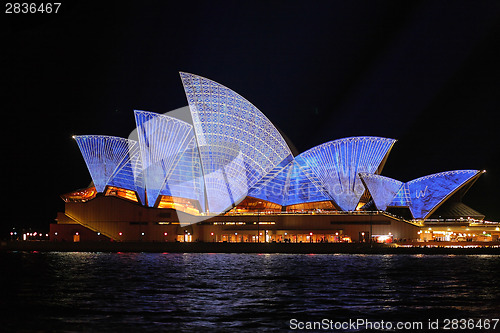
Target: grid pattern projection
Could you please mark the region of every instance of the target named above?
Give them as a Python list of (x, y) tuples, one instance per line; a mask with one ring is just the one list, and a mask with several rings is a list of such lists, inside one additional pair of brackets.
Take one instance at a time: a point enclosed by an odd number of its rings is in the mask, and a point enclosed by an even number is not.
[(145, 205), (147, 204), (146, 199), (146, 187), (144, 176), (144, 169), (142, 163), (141, 153), (139, 143), (137, 141), (136, 149), (133, 154), (130, 154), (130, 163), (132, 170), (137, 193), (142, 204)]
[(388, 204), (392, 201), (403, 183), (394, 179), (386, 177), (380, 175), (364, 173), (360, 173), (360, 176), (363, 182), (369, 191), (378, 210), (386, 210)]
[(138, 142), (133, 140), (128, 140), (128, 144), (129, 150), (127, 155), (118, 166), (109, 181), (107, 185), (109, 185), (136, 191), (142, 204), (146, 204), (145, 199), (145, 192), (143, 175), (142, 170), (142, 165), (140, 157), (140, 151)]
[(250, 190), (248, 195), (257, 198), (276, 203), (282, 206), (287, 206), (302, 203), (331, 200), (328, 194), (323, 191), (319, 182), (311, 172), (307, 172), (307, 166), (302, 166), (297, 160), (293, 160), (283, 167), (280, 166), (274, 169), (258, 183), (255, 187)]
[(137, 126), (141, 156), (147, 195), (147, 200), (148, 206), (153, 207), (167, 179), (176, 165), (184, 151), (186, 150), (190, 142), (190, 134), (192, 131), (192, 126), (185, 122), (168, 116), (144, 111), (134, 111)]
[(287, 197), (290, 175), (294, 162), (291, 161), (283, 167), (281, 164), (272, 170), (255, 185), (248, 193), (249, 196), (268, 201), (278, 204), (285, 207), (287, 203)]
[(195, 138), (193, 132), (191, 132), (189, 144), (184, 152), (181, 152), (179, 159), (165, 183), (160, 192), (161, 195), (172, 196), (175, 203), (177, 202), (177, 198), (185, 198), (197, 200), (200, 204), (201, 209), (205, 211), (204, 188), (204, 184), (200, 160)]
[(74, 136), (84, 159), (93, 181), (95, 187), (98, 192), (103, 192), (111, 177), (119, 165), (127, 158), (129, 150), (129, 140), (117, 137), (96, 135), (86, 135), (82, 136)]
[[(288, 157), (292, 155), (290, 150), (285, 141), (271, 122), (254, 106), (241, 96), (230, 89), (211, 80), (196, 75), (180, 72), (181, 77), (190, 108), (198, 144), (200, 148), (201, 160), (204, 172), (210, 212), (221, 212), (222, 207), (226, 206), (228, 197), (235, 203), (239, 197)], [(230, 189), (226, 185), (226, 178), (230, 180)]]
[(199, 147), (201, 158), (206, 162), (203, 166), (203, 173), (207, 195), (208, 207), (208, 211), (212, 213), (222, 213), (243, 199), (248, 194), (248, 186), (246, 181), (247, 177), (247, 166), (244, 162), (241, 152), (234, 150), (230, 150), (236, 154), (231, 155), (221, 149), (213, 149), (206, 146)]
[(318, 180), (309, 172), (307, 167), (303, 167), (295, 160), (290, 176), (286, 206), (301, 203), (324, 201), (332, 201), (331, 197), (326, 192), (322, 190), (321, 186)]
[(395, 141), (394, 139), (375, 137), (353, 137), (333, 141), (317, 146), (299, 155), (311, 169), (321, 182), (322, 185), (342, 210), (346, 211), (355, 209), (365, 189), (359, 177), (359, 173), (375, 173), (390, 150)]

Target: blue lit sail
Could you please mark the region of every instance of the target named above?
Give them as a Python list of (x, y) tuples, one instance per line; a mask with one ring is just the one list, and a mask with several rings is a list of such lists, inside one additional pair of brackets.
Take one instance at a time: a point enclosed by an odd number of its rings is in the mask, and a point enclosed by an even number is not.
[(286, 205), (291, 205), (303, 203), (322, 201), (331, 201), (332, 199), (322, 187), (321, 183), (304, 161), (302, 161), (300, 157), (296, 157), (294, 164), (289, 178)]
[(165, 181), (165, 185), (161, 188), (160, 193), (162, 195), (172, 196), (173, 201), (177, 202), (178, 198), (185, 198), (197, 200), (200, 205), (201, 210), (205, 211), (204, 183), (198, 149), (196, 145), (196, 140), (194, 136), (194, 132), (191, 130), (189, 134), (189, 142), (185, 150), (179, 152), (178, 161)]
[(290, 178), (290, 173), (295, 162), (291, 159), (283, 161), (289, 163), (282, 163), (272, 170), (249, 190), (249, 196), (268, 201), (273, 202), (282, 206), (286, 206), (287, 202), (287, 197)]
[[(415, 179), (406, 183), (402, 183), (391, 201), (386, 207), (408, 207), (410, 210), (414, 219), (426, 219), (447, 199), (458, 190), (478, 177), (482, 173), (478, 170), (457, 170), (438, 173)], [(389, 194), (384, 194), (387, 198)], [(395, 187), (391, 189), (392, 193)]]
[(307, 165), (299, 163), (300, 159), (296, 160), (294, 159), (283, 167), (279, 166), (274, 169), (251, 189), (248, 194), (250, 196), (276, 203), (282, 206), (286, 206), (303, 203), (322, 201), (329, 201), (333, 199), (322, 189), (320, 183)]
[(417, 219), (424, 219), (431, 215), (434, 210), (446, 199), (460, 188), (473, 179), (481, 174), (481, 172), (477, 170), (458, 170), (452, 171), (438, 173), (416, 179), (409, 182), (407, 184), (411, 200), (410, 203), (410, 209), (414, 218)]
[(313, 148), (299, 155), (311, 169), (321, 182), (323, 187), (334, 200), (341, 210), (355, 210), (365, 189), (359, 177), (359, 173), (376, 173), (387, 156), (395, 141), (394, 139), (375, 137), (352, 137), (328, 142)]
[(128, 140), (128, 154), (123, 159), (111, 176), (107, 185), (110, 185), (122, 188), (136, 191), (137, 194), (141, 203), (145, 205), (146, 204), (145, 197), (145, 191), (142, 166), (140, 155), (140, 151), (138, 142), (133, 140)]
[(292, 155), (288, 146), (276, 128), (257, 108), (244, 98), (230, 89), (214, 81), (195, 75), (181, 72), (180, 74), (190, 108), (197, 141), (199, 146), (207, 193), (209, 211), (215, 213), (224, 211), (244, 198), (252, 187), (285, 159)]
[(403, 184), (402, 182), (386, 177), (379, 175), (367, 173), (360, 173), (360, 177), (363, 182), (370, 193), (372, 197), (376, 207), (380, 210), (386, 210), (387, 205), (391, 203)]
[(150, 112), (134, 110), (137, 126), (144, 178), (147, 195), (147, 200), (148, 206), (153, 207), (170, 174), (177, 164), (182, 154), (188, 147), (190, 142), (189, 135), (192, 130), (192, 126), (185, 122), (171, 117)]
[(128, 156), (130, 143), (127, 139), (117, 137), (97, 135), (85, 135), (81, 136), (74, 136), (84, 159), (93, 181), (95, 187), (98, 192), (103, 192), (111, 177), (117, 168)]

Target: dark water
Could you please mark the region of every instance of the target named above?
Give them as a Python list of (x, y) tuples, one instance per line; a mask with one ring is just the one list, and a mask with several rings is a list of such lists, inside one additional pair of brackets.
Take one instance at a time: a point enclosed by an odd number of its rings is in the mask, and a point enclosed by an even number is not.
[(0, 253), (0, 331), (101, 331), (126, 332), (150, 331), (240, 331), (289, 330), (291, 318), (303, 321), (318, 321), (325, 319), (337, 322), (361, 319), (376, 321), (421, 321), (427, 326), (429, 319), (484, 319), (498, 318), (500, 311), (500, 256), (345, 255), (161, 254), (137, 253)]

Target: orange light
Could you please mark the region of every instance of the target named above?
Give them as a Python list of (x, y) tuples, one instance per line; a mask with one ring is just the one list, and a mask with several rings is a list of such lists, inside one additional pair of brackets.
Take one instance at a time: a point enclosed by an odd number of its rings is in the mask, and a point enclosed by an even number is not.
[(313, 234), (311, 231), (310, 233), (311, 237)]

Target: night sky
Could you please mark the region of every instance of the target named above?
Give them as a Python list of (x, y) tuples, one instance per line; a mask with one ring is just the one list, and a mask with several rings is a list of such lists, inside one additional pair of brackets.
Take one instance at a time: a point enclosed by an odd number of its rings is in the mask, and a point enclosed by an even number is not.
[(204, 76), (231, 88), (256, 105), (294, 144), (299, 152), (328, 141), (348, 136), (373, 135), (398, 139), (382, 174), (403, 181), (438, 172), (460, 169), (487, 169), (465, 197), (464, 202), (493, 220), (500, 220), (498, 201), (500, 168), (497, 163), (500, 148), (498, 112), (500, 108), (500, 1), (314, 1), (210, 2), (122, 2), (63, 1), (58, 14), (6, 14), (2, 8), (2, 35), (1, 68), (4, 141), (2, 159), (3, 178), (2, 231), (29, 226), (48, 229), (48, 225), (65, 206), (58, 195), (88, 186), (91, 178), (72, 135), (101, 134), (127, 137), (135, 126), (133, 110), (138, 109), (163, 113), (187, 105), (178, 71), (184, 71)]

